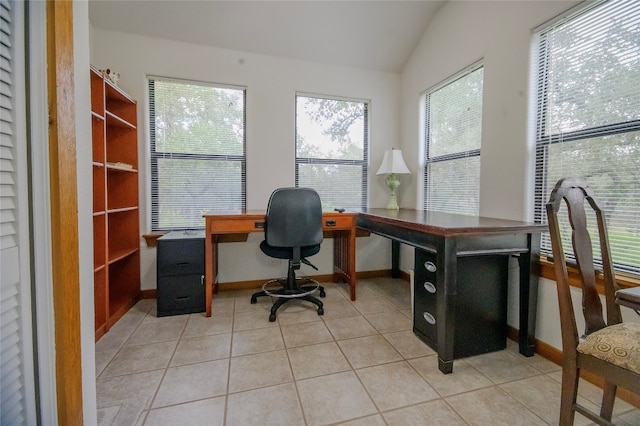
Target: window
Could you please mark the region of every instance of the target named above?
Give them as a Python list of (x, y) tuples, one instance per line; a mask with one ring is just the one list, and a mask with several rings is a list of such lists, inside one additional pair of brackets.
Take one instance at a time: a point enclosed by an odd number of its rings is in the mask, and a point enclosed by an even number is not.
[(424, 209), (453, 213), (477, 215), (479, 211), (479, 188), (482, 118), (483, 68), (481, 64), (474, 65), (428, 91), (425, 96), (425, 157)]
[(152, 231), (204, 228), (203, 213), (212, 210), (235, 210), (244, 209), (246, 205), (245, 112), (245, 88), (216, 85), (199, 82), (150, 77), (148, 81), (151, 164)]
[(368, 112), (369, 106), (367, 101), (322, 97), (311, 95), (296, 95), (296, 186), (313, 188), (318, 192), (322, 200), (324, 210), (332, 210), (336, 208), (363, 208), (367, 206), (368, 122)]
[[(537, 73), (535, 220), (546, 223), (545, 205), (554, 186), (561, 177), (580, 176), (587, 180), (604, 207), (615, 270), (639, 274), (640, 267), (640, 90), (640, 2), (599, 1), (590, 3), (545, 26), (536, 33)], [(594, 218), (588, 219), (592, 227), (591, 235), (594, 245), (594, 256), (599, 256)], [(542, 237), (542, 251), (550, 255), (551, 245), (547, 234)], [(572, 244), (568, 235), (564, 245)]]

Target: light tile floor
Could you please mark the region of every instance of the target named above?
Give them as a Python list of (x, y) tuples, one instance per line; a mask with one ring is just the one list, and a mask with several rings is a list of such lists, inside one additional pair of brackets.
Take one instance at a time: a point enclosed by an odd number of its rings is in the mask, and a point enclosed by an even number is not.
[[(326, 283), (325, 316), (318, 316), (311, 304), (296, 301), (287, 303), (279, 312), (276, 323), (268, 322), (269, 298), (261, 298), (257, 304), (250, 305), (250, 291), (226, 292), (214, 297), (212, 317), (206, 318), (203, 313), (157, 318), (154, 300), (141, 300), (96, 344), (97, 405), (100, 425), (307, 425), (312, 426), (330, 424), (368, 425), (557, 425), (560, 396), (560, 368), (538, 355), (528, 358), (519, 355), (516, 342), (508, 341), (506, 350), (454, 361), (454, 373), (445, 376), (438, 370), (436, 354), (412, 333), (409, 284), (404, 281), (385, 278), (358, 281), (358, 301), (350, 302), (346, 285)], [(615, 407), (615, 423), (621, 425), (640, 425), (640, 410), (619, 399)], [(600, 395), (599, 388), (583, 381), (580, 386), (580, 398), (585, 405), (598, 406)], [(590, 424), (585, 417), (576, 414), (576, 425)]]

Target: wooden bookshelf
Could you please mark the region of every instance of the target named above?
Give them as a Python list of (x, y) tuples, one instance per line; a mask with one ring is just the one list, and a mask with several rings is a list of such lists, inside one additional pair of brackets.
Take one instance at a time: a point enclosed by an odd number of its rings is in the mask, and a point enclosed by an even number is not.
[(137, 103), (92, 66), (90, 70), (91, 96), (93, 190), (94, 283), (96, 341), (103, 336), (128, 309), (138, 300), (140, 292), (140, 263), (137, 130)]

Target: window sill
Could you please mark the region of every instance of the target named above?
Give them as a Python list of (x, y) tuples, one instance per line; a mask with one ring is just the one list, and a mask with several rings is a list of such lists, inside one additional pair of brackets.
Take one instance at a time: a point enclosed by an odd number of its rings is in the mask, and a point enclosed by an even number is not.
[[(626, 288), (640, 286), (640, 276), (621, 273), (616, 273), (616, 282), (620, 288)], [(554, 265), (552, 261), (547, 260), (546, 256), (542, 255), (540, 259), (540, 267), (539, 276), (551, 280), (556, 281)], [(578, 269), (572, 266), (568, 266), (568, 272), (570, 285), (580, 288), (582, 287), (581, 280), (580, 282)], [(597, 270), (596, 275), (596, 282), (599, 294), (604, 294), (603, 279), (603, 274)]]
[(157, 243), (157, 239), (163, 236), (165, 234), (163, 233), (154, 233), (152, 234), (144, 234), (143, 237), (146, 241), (147, 247), (156, 247)]

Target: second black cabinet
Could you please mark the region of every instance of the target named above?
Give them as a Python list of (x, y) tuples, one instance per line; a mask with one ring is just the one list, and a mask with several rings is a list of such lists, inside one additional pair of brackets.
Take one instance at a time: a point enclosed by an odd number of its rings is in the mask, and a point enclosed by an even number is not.
[[(442, 272), (437, 269), (437, 254), (423, 250), (415, 249), (414, 301), (414, 332), (434, 349), (438, 350), (438, 322), (441, 318), (445, 309), (453, 309), (456, 323), (445, 325), (447, 332), (454, 335), (454, 359), (500, 350), (506, 348), (508, 263), (509, 257), (504, 255), (490, 255), (458, 258), (456, 272), (457, 276), (455, 294), (443, 295)], [(455, 306), (445, 306), (453, 302)]]
[(200, 312), (205, 312), (204, 259), (204, 231), (173, 231), (157, 239), (157, 313), (159, 317), (164, 316)]

